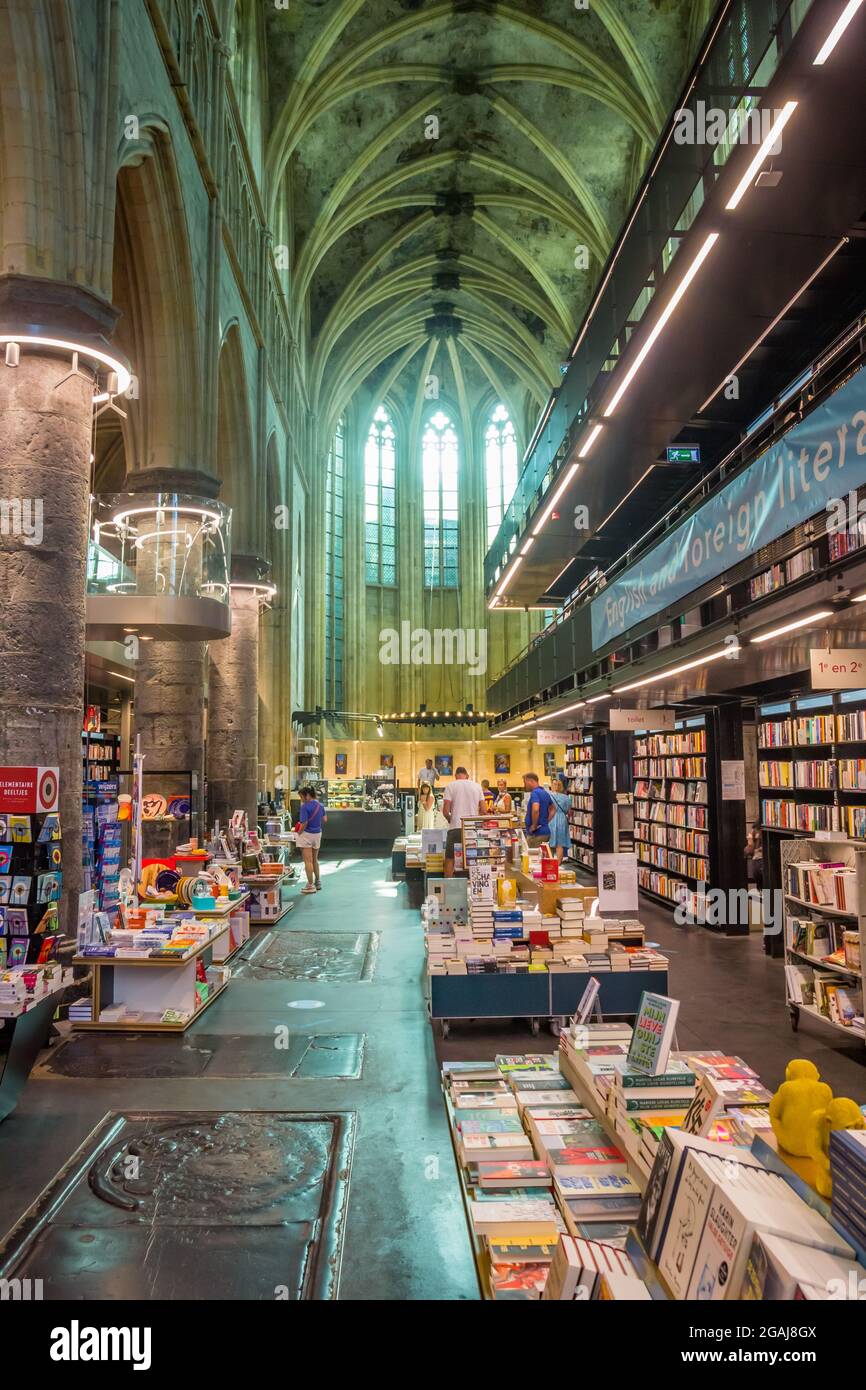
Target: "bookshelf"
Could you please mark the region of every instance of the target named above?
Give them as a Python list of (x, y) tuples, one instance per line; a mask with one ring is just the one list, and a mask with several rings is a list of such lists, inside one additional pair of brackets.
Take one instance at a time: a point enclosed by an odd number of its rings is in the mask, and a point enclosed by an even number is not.
[(803, 697), (760, 707), (758, 727), (759, 777), (762, 828), (772, 834), (810, 836), (820, 832), (866, 842), (866, 690)]
[(84, 783), (114, 780), (117, 776), (120, 768), (120, 734), (108, 731), (81, 731), (83, 778)]
[[(866, 847), (847, 840), (788, 839), (781, 847), (781, 865), (784, 908), (784, 948), (786, 1001), (795, 1032), (803, 1015), (866, 1045), (863, 1023), (863, 986), (862, 967), (866, 937)], [(850, 1004), (859, 1022), (842, 1021)], [(833, 869), (808, 866), (833, 864)]]
[(571, 858), (593, 873), (596, 867), (595, 800), (593, 788), (594, 776), (594, 735), (588, 734), (579, 743), (567, 745), (565, 770), (570, 804), (568, 815), (571, 843)]
[(638, 858), (638, 882), (642, 890), (668, 903), (677, 902), (686, 894), (695, 892), (700, 883), (711, 883), (711, 842), (706, 722), (699, 720), (680, 721), (673, 732), (636, 734), (633, 754), (634, 840)]

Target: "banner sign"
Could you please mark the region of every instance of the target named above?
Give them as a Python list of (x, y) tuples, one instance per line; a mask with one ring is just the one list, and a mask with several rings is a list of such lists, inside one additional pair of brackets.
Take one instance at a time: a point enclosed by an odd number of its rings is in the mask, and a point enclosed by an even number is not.
[(812, 688), (816, 690), (822, 689), (835, 690), (842, 688), (860, 689), (866, 686), (866, 649), (828, 649), (820, 650), (812, 649), (810, 653)]
[(31, 814), (56, 811), (58, 805), (59, 767), (15, 766), (2, 766), (0, 770), (0, 809), (9, 813)]
[(537, 745), (546, 746), (572, 744), (579, 741), (582, 736), (582, 730), (568, 729), (553, 729), (537, 730), (536, 735)]
[(846, 383), (743, 472), (672, 531), (640, 561), (615, 578), (591, 604), (592, 645), (595, 651), (641, 622), (687, 596), (832, 503), (866, 483), (866, 367)]
[(610, 728), (615, 731), (654, 730), (675, 730), (676, 711), (665, 709), (610, 709)]

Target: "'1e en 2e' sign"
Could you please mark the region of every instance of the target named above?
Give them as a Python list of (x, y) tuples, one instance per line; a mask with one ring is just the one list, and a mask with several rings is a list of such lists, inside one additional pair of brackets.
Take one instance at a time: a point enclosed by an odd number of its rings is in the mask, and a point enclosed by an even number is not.
[(812, 688), (817, 690), (847, 688), (857, 689), (866, 687), (866, 649), (810, 649)]

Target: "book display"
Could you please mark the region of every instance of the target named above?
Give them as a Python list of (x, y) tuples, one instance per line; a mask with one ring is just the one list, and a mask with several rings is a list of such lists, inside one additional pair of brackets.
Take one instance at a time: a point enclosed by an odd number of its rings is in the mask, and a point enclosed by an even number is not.
[(595, 824), (595, 803), (593, 791), (593, 735), (586, 735), (580, 743), (567, 745), (565, 775), (570, 804), (568, 815), (571, 843), (570, 857), (594, 873), (596, 865)]
[(866, 847), (840, 840), (791, 840), (782, 845), (781, 856), (783, 883), (786, 1000), (795, 1030), (803, 1013), (848, 1036), (865, 1042), (862, 965), (866, 918)]
[[(635, 1059), (647, 1045), (626, 1024), (577, 1025), (561, 1034), (558, 1053), (495, 1057), (495, 1062), (444, 1062), (442, 1072), (445, 1102), (482, 1297), (497, 1300), (671, 1300), (708, 1301), (831, 1297), (835, 1279), (862, 1278), (861, 1245), (849, 1233), (859, 1217), (858, 1186), (866, 1169), (864, 1131), (844, 1131), (831, 1135), (830, 1160), (836, 1179), (833, 1211), (776, 1153), (768, 1106), (771, 1096), (745, 1060), (716, 1051), (675, 1052), (664, 1027), (649, 1072)], [(654, 1021), (659, 1002), (647, 1000), (644, 1018)], [(847, 1225), (830, 1218), (843, 1212)]]
[(681, 721), (673, 733), (649, 733), (635, 737), (633, 762), (634, 784), (634, 838), (639, 862), (638, 877), (640, 889), (668, 902), (679, 900), (711, 881), (707, 731), (702, 721), (689, 720), (688, 727)]
[(563, 1019), (573, 1013), (590, 977), (598, 980), (600, 1004), (608, 1014), (635, 1015), (643, 991), (667, 989), (668, 958), (647, 944), (645, 929), (638, 920), (591, 917), (588, 912), (597, 890), (587, 887), (555, 897), (555, 910), (546, 913), (530, 887), (518, 898), (516, 882), (507, 877), (497, 881), (497, 892), (475, 897), (473, 880), (428, 880), (430, 891), (421, 908), (425, 937), (428, 1011), (447, 1037), (453, 1019), (526, 1017), (537, 1034), (541, 1019)]
[(116, 779), (120, 770), (120, 735), (117, 733), (99, 730), (82, 730), (82, 746), (83, 782), (101, 782)]

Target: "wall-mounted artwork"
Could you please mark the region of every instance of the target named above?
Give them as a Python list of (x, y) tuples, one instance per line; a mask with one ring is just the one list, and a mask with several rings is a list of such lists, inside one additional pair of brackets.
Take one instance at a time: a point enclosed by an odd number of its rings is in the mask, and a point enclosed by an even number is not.
[(494, 753), (494, 771), (497, 776), (510, 774), (511, 768), (510, 755), (506, 753)]
[(453, 759), (452, 755), (435, 755), (434, 760), (435, 767), (441, 776), (453, 776)]
[(345, 776), (347, 772), (347, 753), (338, 751), (335, 755), (335, 775), (340, 776)]
[(382, 753), (380, 756), (380, 768), (385, 769), (394, 769), (394, 755), (391, 753)]

